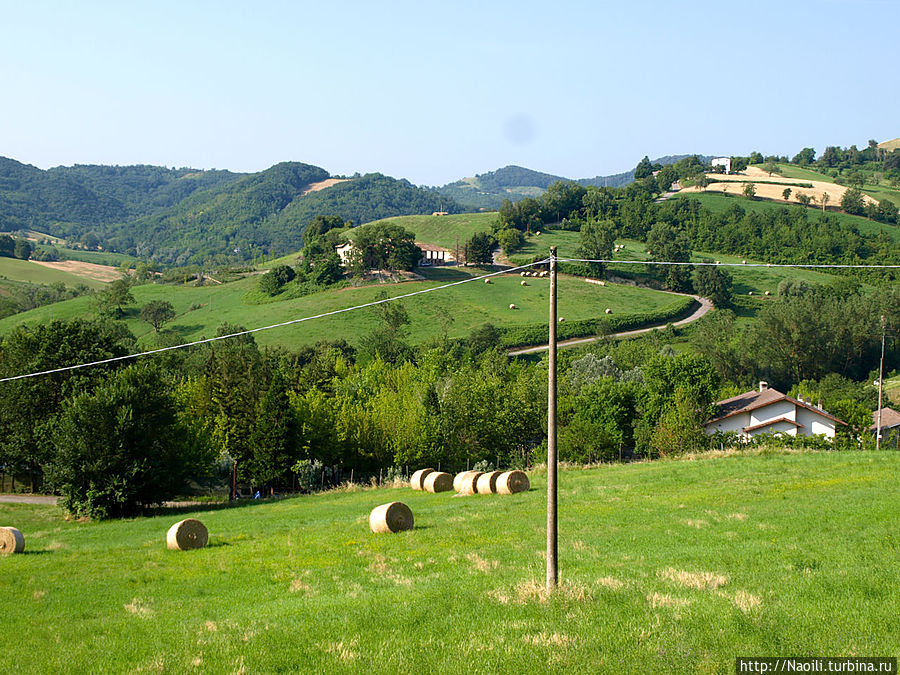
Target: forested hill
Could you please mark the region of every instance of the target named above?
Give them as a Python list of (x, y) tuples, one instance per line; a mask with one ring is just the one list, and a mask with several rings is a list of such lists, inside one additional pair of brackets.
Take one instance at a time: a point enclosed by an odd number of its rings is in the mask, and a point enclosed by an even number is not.
[[(504, 199), (515, 202), (527, 197), (536, 197), (543, 193), (552, 183), (559, 181), (572, 181), (586, 186), (591, 185), (599, 187), (622, 187), (634, 181), (634, 169), (622, 173), (606, 176), (596, 176), (592, 178), (573, 179), (544, 173), (513, 165), (470, 178), (466, 178), (435, 189), (439, 193), (453, 199), (466, 206), (491, 210), (498, 209)], [(669, 165), (691, 155), (669, 155), (652, 160), (653, 164)], [(700, 156), (702, 161), (709, 161), (710, 157)]]
[(319, 191), (310, 189), (331, 176), (323, 168), (296, 162), (280, 163), (264, 171), (252, 174), (145, 166), (92, 166), (80, 165), (44, 170), (0, 157), (0, 232), (38, 231), (103, 250), (126, 253), (166, 264), (198, 263), (211, 260), (247, 260), (258, 252), (282, 254), (302, 247), (302, 230), (317, 215), (337, 215), (358, 223), (392, 216), (430, 213), (440, 210), (458, 213), (462, 208), (451, 199), (380, 174), (360, 175)]
[(225, 171), (199, 171), (189, 168), (175, 169), (143, 165), (122, 167), (118, 166), (79, 165), (43, 170), (0, 156), (0, 231), (28, 229), (50, 232), (61, 237), (77, 236), (90, 229), (134, 219), (172, 206), (197, 191), (228, 184), (240, 179), (242, 175)]

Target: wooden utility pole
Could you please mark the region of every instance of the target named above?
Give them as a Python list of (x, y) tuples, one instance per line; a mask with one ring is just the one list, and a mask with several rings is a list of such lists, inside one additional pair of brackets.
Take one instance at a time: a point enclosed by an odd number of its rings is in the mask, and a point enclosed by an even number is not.
[(882, 329), (881, 353), (878, 384), (878, 405), (876, 425), (876, 450), (880, 450), (881, 431), (882, 423), (882, 402), (883, 386), (884, 364), (886, 325), (886, 320), (884, 315), (880, 316)]
[(557, 560), (558, 546), (557, 515), (557, 433), (556, 404), (557, 384), (556, 380), (557, 334), (557, 247), (550, 247), (550, 295), (548, 355), (548, 430), (547, 485), (547, 549), (546, 586), (549, 594), (556, 588), (558, 581), (558, 564)]

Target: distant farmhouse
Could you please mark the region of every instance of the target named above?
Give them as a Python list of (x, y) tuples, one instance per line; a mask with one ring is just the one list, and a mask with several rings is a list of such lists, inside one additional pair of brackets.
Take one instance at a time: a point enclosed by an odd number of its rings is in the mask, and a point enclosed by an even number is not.
[[(895, 448), (900, 449), (900, 412), (888, 407), (881, 408), (881, 438), (882, 444), (894, 444)], [(877, 410), (871, 414), (873, 423), (867, 430), (874, 435), (878, 432), (878, 412)]]
[(422, 257), (419, 262), (419, 266), (444, 265), (447, 261), (447, 251), (440, 247), (424, 243), (416, 242), (416, 246), (418, 246), (422, 252)]
[(829, 439), (834, 438), (837, 425), (846, 424), (810, 401), (798, 400), (769, 387), (766, 382), (760, 382), (758, 389), (716, 403), (717, 411), (713, 418), (704, 424), (707, 434), (735, 432), (746, 442), (760, 434), (780, 434), (792, 436), (805, 436), (822, 435)]
[(731, 173), (731, 157), (720, 157), (718, 158), (714, 158), (710, 161), (713, 168), (720, 166), (724, 167), (724, 173), (729, 174)]
[(339, 257), (341, 262), (341, 266), (347, 266), (353, 247), (352, 240), (345, 243), (337, 246), (336, 245), (335, 250)]

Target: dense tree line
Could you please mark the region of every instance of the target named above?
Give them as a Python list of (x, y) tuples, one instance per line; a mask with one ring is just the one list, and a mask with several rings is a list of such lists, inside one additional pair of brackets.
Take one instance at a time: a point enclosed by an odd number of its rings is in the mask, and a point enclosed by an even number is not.
[[(500, 348), (500, 332), (487, 325), (464, 340), (435, 339), (417, 348), (405, 342), (408, 317), (401, 303), (383, 303), (369, 310), (378, 324), (356, 349), (341, 341), (323, 341), (295, 352), (261, 348), (247, 335), (131, 363), (123, 362), (0, 383), (0, 469), (61, 493), (70, 511), (101, 517), (132, 514), (179, 493), (186, 479), (222, 478), (235, 466), (239, 480), (262, 490), (292, 485), (292, 468), (302, 461), (366, 472), (394, 466), (439, 464), (452, 470), (483, 462), (509, 467), (540, 461), (545, 445), (546, 362), (511, 360)], [(693, 338), (697, 353), (674, 353), (661, 334), (634, 341), (597, 343), (588, 349), (560, 354), (560, 453), (563, 460), (581, 462), (678, 453), (709, 447), (701, 426), (715, 400), (742, 391), (761, 378), (784, 390), (793, 385), (824, 398), (859, 421), (872, 406), (871, 391), (854, 383), (870, 378), (880, 353), (880, 315), (893, 332), (900, 324), (900, 294), (895, 288), (867, 294), (854, 281), (840, 280), (829, 288), (787, 283), (750, 329), (738, 331), (733, 313), (721, 310), (701, 320)], [(16, 330), (0, 342), (0, 376), (11, 376), (128, 354), (135, 350), (135, 339), (120, 323), (99, 320), (60, 322)], [(891, 343), (886, 369), (900, 367), (900, 354)], [(219, 335), (237, 334), (241, 327), (222, 324)]]

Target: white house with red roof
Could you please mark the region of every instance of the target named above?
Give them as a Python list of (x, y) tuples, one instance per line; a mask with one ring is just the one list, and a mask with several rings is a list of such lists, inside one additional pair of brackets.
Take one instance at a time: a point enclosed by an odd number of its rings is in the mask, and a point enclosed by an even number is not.
[(769, 387), (766, 382), (760, 382), (759, 389), (718, 402), (716, 415), (704, 424), (707, 434), (734, 432), (747, 441), (759, 434), (781, 434), (793, 436), (805, 436), (822, 435), (830, 439), (834, 438), (837, 426), (845, 423), (810, 401), (796, 399)]

